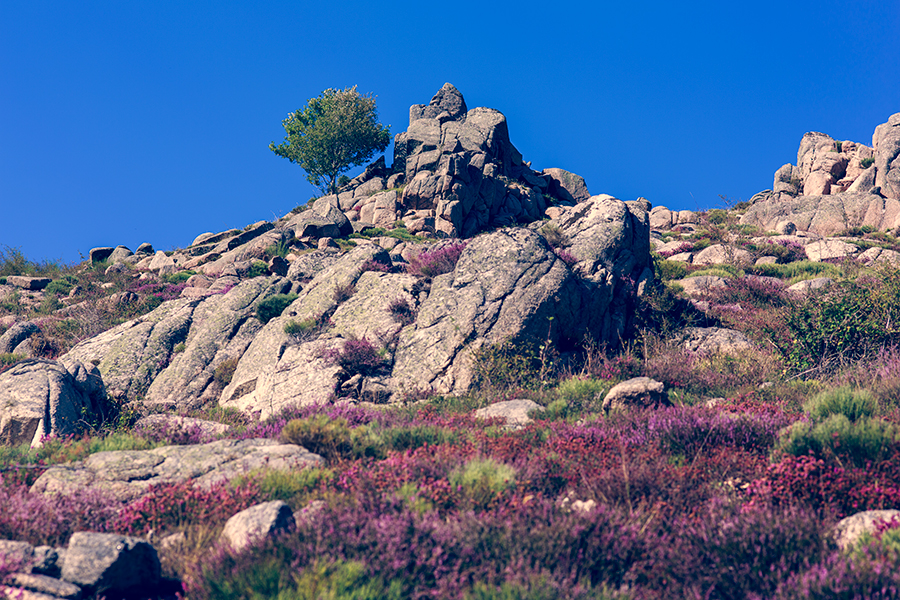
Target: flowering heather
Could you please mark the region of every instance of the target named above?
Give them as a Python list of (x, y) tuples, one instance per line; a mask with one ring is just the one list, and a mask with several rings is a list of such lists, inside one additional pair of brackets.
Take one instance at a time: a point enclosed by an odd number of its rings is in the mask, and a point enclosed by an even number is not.
[(85, 490), (59, 495), (32, 494), (25, 485), (14, 483), (7, 483), (0, 474), (0, 539), (23, 540), (35, 545), (65, 545), (74, 531), (106, 531), (120, 507), (119, 503), (99, 490)]
[(559, 259), (563, 261), (566, 265), (571, 266), (578, 262), (578, 258), (570, 252), (564, 249), (560, 248), (555, 248), (554, 252)]
[(361, 270), (363, 272), (370, 271), (377, 272), (381, 272), (388, 273), (392, 271), (392, 266), (373, 259), (369, 259), (362, 265)]
[(467, 247), (465, 241), (444, 246), (436, 250), (424, 251), (409, 258), (409, 263), (406, 267), (406, 272), (416, 276), (429, 278), (453, 271), (463, 250)]
[(327, 352), (324, 357), (327, 362), (338, 365), (344, 369), (347, 373), (354, 374), (373, 375), (383, 368), (385, 361), (374, 346), (367, 338), (348, 338), (341, 349), (333, 349)]

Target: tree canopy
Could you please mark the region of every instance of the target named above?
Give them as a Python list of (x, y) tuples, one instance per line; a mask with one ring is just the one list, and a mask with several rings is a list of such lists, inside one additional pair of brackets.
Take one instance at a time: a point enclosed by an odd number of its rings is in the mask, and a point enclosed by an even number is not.
[(273, 142), (268, 146), (273, 152), (301, 166), (307, 172), (307, 179), (324, 193), (335, 192), (338, 175), (350, 168), (364, 164), (374, 153), (384, 151), (390, 141), (390, 128), (379, 123), (374, 96), (362, 96), (355, 86), (343, 90), (327, 89), (318, 96), (309, 100), (303, 109), (289, 114), (282, 124), (287, 134), (284, 142), (277, 146)]

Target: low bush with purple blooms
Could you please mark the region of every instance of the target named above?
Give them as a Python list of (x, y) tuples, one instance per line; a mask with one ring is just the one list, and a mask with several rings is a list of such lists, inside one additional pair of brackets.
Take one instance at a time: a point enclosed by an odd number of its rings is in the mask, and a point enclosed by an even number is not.
[(466, 246), (466, 242), (458, 242), (442, 246), (434, 250), (427, 250), (410, 257), (406, 268), (406, 272), (416, 276), (430, 278), (453, 271), (462, 253)]

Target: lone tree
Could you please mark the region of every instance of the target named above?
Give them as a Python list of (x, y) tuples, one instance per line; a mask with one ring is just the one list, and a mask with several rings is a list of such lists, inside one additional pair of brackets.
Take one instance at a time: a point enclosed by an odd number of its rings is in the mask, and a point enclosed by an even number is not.
[(357, 86), (343, 90), (327, 89), (317, 97), (310, 99), (303, 109), (289, 114), (282, 124), (287, 133), (284, 142), (277, 146), (272, 142), (268, 148), (278, 155), (300, 165), (307, 173), (307, 179), (324, 193), (335, 192), (337, 188), (336, 182), (339, 175), (350, 168), (365, 163), (374, 153), (384, 151), (390, 141), (389, 128), (379, 123), (374, 97), (359, 94)]

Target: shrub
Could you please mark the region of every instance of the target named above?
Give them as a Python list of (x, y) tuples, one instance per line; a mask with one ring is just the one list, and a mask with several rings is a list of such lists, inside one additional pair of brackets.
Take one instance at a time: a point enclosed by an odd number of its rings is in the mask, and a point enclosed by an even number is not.
[(370, 271), (377, 272), (381, 272), (388, 273), (392, 271), (392, 266), (373, 259), (369, 259), (362, 265), (361, 270), (363, 272)]
[(355, 285), (351, 282), (346, 284), (339, 284), (334, 288), (333, 295), (333, 300), (338, 304), (340, 304), (351, 298), (355, 292)]
[(365, 426), (350, 427), (347, 420), (343, 418), (333, 418), (320, 414), (308, 418), (294, 419), (287, 422), (281, 433), (281, 439), (287, 443), (299, 445), (314, 453), (321, 455), (330, 462), (343, 458), (371, 456), (381, 456), (383, 448), (379, 439)]
[(444, 246), (436, 250), (426, 251), (410, 257), (409, 263), (406, 267), (406, 272), (419, 277), (431, 278), (441, 274), (452, 272), (456, 265), (462, 252), (466, 246), (466, 242), (460, 242)]
[(814, 422), (822, 421), (833, 415), (843, 415), (849, 420), (855, 422), (861, 418), (875, 416), (878, 411), (878, 405), (873, 394), (867, 390), (859, 389), (853, 389), (848, 386), (842, 386), (819, 393), (802, 406)]
[(315, 337), (329, 325), (330, 321), (323, 314), (318, 318), (312, 318), (300, 321), (294, 320), (290, 320), (285, 324), (283, 329), (284, 333), (293, 337), (298, 342), (306, 341)]
[(559, 259), (563, 261), (566, 265), (570, 266), (574, 265), (578, 262), (578, 258), (570, 252), (565, 249), (557, 248), (553, 251)]
[(214, 380), (223, 388), (230, 384), (239, 362), (239, 357), (232, 357), (234, 358), (227, 359), (215, 367), (214, 372)]
[(571, 244), (567, 235), (554, 223), (549, 222), (543, 225), (539, 231), (543, 236), (551, 248), (556, 249), (563, 248)]
[(502, 495), (515, 487), (515, 469), (508, 465), (497, 462), (489, 458), (471, 460), (462, 467), (454, 470), (449, 474), (449, 481), (451, 485), (460, 489), (476, 508), (485, 508), (495, 501)]
[(57, 296), (66, 296), (71, 290), (77, 282), (77, 278), (71, 276), (67, 276), (63, 279), (52, 280), (44, 290), (44, 294), (53, 294)]
[(377, 373), (384, 367), (385, 361), (371, 342), (366, 338), (348, 338), (341, 349), (333, 349), (327, 352), (324, 358), (327, 362), (338, 365), (343, 368), (345, 372), (351, 374), (373, 375)]
[(263, 276), (268, 274), (268, 266), (266, 262), (260, 261), (253, 261), (247, 275), (248, 278), (253, 278)]
[(296, 294), (277, 294), (261, 301), (257, 304), (256, 315), (259, 320), (264, 324), (268, 323), (272, 319), (277, 317), (299, 296)]
[(656, 259), (654, 263), (657, 278), (662, 281), (668, 281), (686, 278), (688, 272), (686, 264), (682, 262), (663, 259)]
[(394, 320), (404, 326), (409, 325), (415, 321), (416, 315), (416, 311), (407, 298), (399, 297), (392, 300), (388, 306), (388, 311)]
[(898, 439), (896, 426), (878, 419), (865, 418), (852, 422), (842, 414), (833, 414), (819, 423), (797, 422), (782, 434), (776, 447), (776, 451), (795, 456), (803, 456), (810, 455), (816, 458), (846, 460), (857, 466), (863, 466), (869, 461), (879, 461), (890, 453)]
[(863, 169), (866, 169), (872, 165), (875, 161), (875, 159), (871, 157), (867, 158), (865, 158), (860, 161), (860, 164)]

